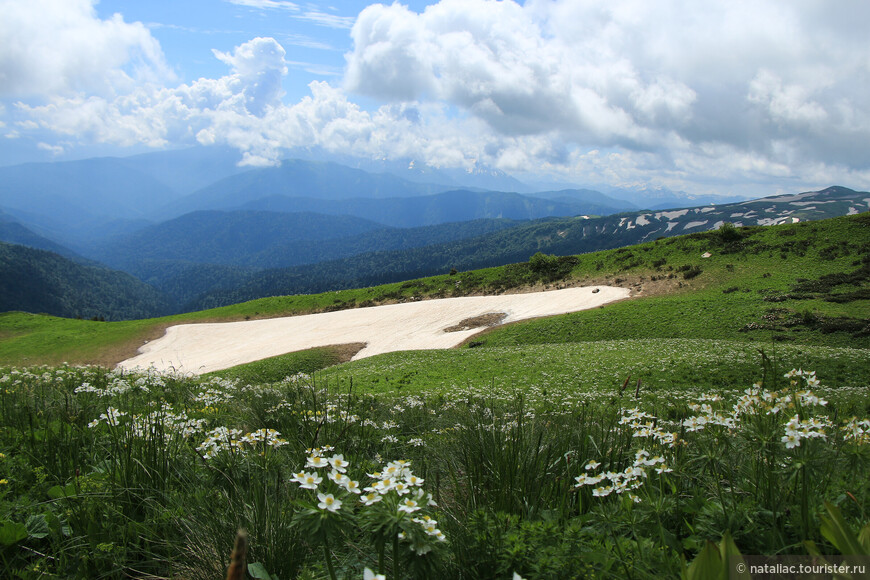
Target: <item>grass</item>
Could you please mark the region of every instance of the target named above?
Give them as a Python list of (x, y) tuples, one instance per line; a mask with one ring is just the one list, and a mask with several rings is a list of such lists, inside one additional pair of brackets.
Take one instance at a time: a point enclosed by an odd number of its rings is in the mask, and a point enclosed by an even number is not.
[[(142, 321), (94, 322), (20, 313), (0, 313), (0, 364), (114, 364), (133, 355), (144, 342), (159, 337), (167, 326), (174, 324), (255, 319), (369, 306), (407, 300), (593, 284), (608, 284), (632, 287), (637, 295), (649, 298), (534, 324), (505, 327), (487, 335), (484, 344), (522, 344), (530, 342), (569, 342), (598, 339), (683, 337), (740, 340), (779, 340), (830, 346), (870, 347), (867, 280), (847, 274), (867, 271), (869, 213), (829, 220), (763, 228), (741, 228), (729, 234), (711, 232), (658, 240), (637, 246), (548, 261), (542, 260), (368, 288), (309, 295), (268, 298), (210, 310)], [(847, 282), (809, 292), (794, 289), (829, 276), (839, 276)], [(853, 293), (853, 298), (842, 302), (830, 301)]]
[[(825, 222), (694, 235), (565, 259), (540, 256), (528, 263), (339, 293), (267, 299), (231, 307), (156, 320), (103, 323), (12, 313), (0, 315), (0, 359), (19, 365), (43, 361), (112, 360), (171, 323), (260, 318), (408, 299), (583, 284), (619, 284), (633, 288), (640, 297), (586, 312), (497, 327), (454, 350), (397, 352), (352, 362), (353, 344), (292, 353), (200, 377), (112, 372), (100, 367), (0, 368), (0, 566), (7, 577), (220, 577), (225, 573), (238, 527), (248, 530), (250, 571), (282, 578), (359, 578), (366, 567), (394, 578), (554, 578), (675, 578), (712, 543), (729, 537), (743, 554), (806, 555), (805, 541), (832, 555), (838, 550), (821, 531), (831, 501), (853, 531), (866, 525), (870, 511), (870, 349), (866, 339), (868, 217), (854, 216)], [(411, 513), (397, 510), (404, 497), (391, 490), (370, 507), (324, 475), (316, 491), (299, 485), (312, 447), (346, 459), (348, 476), (367, 486), (389, 460), (406, 459), (438, 506)], [(342, 501), (342, 508), (330, 512), (318, 492)], [(422, 513), (438, 523), (425, 527)]]
[(399, 352), (360, 360), (327, 369), (318, 374), (319, 380), (338, 386), (352, 385), (358, 392), (397, 395), (445, 394), (465, 389), (483, 395), (491, 388), (511, 388), (527, 394), (533, 391), (545, 397), (573, 399), (587, 392), (614, 391), (630, 376), (633, 390), (640, 379), (642, 391), (653, 393), (685, 388), (714, 390), (752, 383), (760, 379), (762, 353), (774, 362), (780, 370), (800, 367), (818, 369), (833, 387), (856, 388), (865, 386), (870, 369), (870, 351), (859, 349), (697, 339), (633, 339), (575, 343), (522, 345), (456, 350)]
[[(508, 381), (375, 396), (368, 387), (301, 378), (252, 385), (217, 377), (195, 379), (153, 374), (110, 373), (101, 368), (4, 369), (0, 371), (0, 564), (4, 577), (221, 577), (227, 568), (237, 528), (248, 530), (250, 569), (283, 578), (361, 577), (366, 567), (396, 578), (506, 578), (516, 572), (525, 577), (674, 578), (707, 544), (729, 534), (745, 554), (806, 554), (803, 541), (813, 541), (822, 553), (837, 553), (821, 532), (826, 499), (839, 505), (845, 524), (855, 530), (866, 523), (870, 488), (870, 425), (866, 382), (851, 387), (848, 378), (868, 368), (856, 349), (818, 348), (814, 356), (830, 355), (842, 365), (843, 384), (822, 375), (784, 373), (770, 357), (754, 364), (735, 351), (714, 362), (689, 352), (682, 361), (696, 360), (697, 373), (655, 382), (607, 381), (580, 389)], [(382, 480), (389, 460), (406, 459), (423, 493), (404, 497), (391, 488), (373, 492), (381, 500), (368, 506), (310, 462), (313, 447), (325, 458), (341, 453), (348, 476), (364, 485)], [(429, 492), (437, 505), (403, 513), (397, 506)], [(795, 447), (784, 440), (796, 420), (806, 423)], [(315, 490), (302, 487), (303, 471), (322, 478)], [(715, 369), (732, 371), (734, 380), (714, 381)], [(733, 368), (743, 368), (759, 385), (747, 385)], [(330, 511), (326, 492), (343, 505)], [(411, 473), (400, 468), (401, 481), (411, 481)], [(654, 365), (666, 363), (661, 347)], [(656, 351), (652, 343), (637, 358)]]
[(360, 343), (354, 343), (345, 345), (340, 345), (309, 349), (269, 358), (203, 375), (205, 378), (218, 377), (251, 384), (258, 384), (278, 382), (285, 378), (300, 374), (311, 375), (328, 367), (334, 366), (348, 361), (366, 345)]

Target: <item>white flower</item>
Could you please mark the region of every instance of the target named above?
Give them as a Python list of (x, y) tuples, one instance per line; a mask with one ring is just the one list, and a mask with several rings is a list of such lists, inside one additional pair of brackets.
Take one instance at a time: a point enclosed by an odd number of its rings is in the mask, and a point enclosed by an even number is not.
[(351, 479), (345, 474), (335, 470), (333, 470), (328, 474), (328, 478), (332, 481), (337, 485), (341, 486), (345, 486), (347, 482)]
[(312, 455), (307, 458), (306, 467), (320, 468), (325, 467), (329, 465), (328, 461), (322, 457), (318, 455)]
[(593, 496), (599, 497), (603, 497), (609, 495), (614, 489), (610, 486), (602, 486), (593, 489)]
[(322, 478), (316, 473), (309, 473), (296, 473), (293, 480), (301, 484), (301, 487), (305, 489), (317, 489), (318, 485), (322, 482)]
[(367, 493), (360, 496), (360, 500), (364, 505), (369, 506), (382, 500), (384, 498), (375, 491), (371, 491)]
[(416, 501), (410, 498), (405, 498), (402, 502), (398, 507), (398, 510), (408, 513), (412, 513), (420, 509)]
[(320, 501), (318, 504), (318, 508), (330, 511), (332, 512), (336, 512), (340, 509), (342, 504), (341, 500), (335, 499), (333, 494), (326, 494), (318, 493), (318, 498)]
[(785, 445), (787, 449), (791, 449), (795, 447), (800, 446), (800, 436), (795, 432), (787, 432), (787, 434), (780, 439)]
[(601, 465), (600, 463), (593, 460), (591, 460), (586, 464), (585, 469), (587, 471), (595, 469)]
[(386, 580), (386, 576), (382, 574), (376, 574), (368, 568), (364, 568), (364, 580)]
[(345, 473), (349, 462), (345, 461), (342, 454), (336, 454), (329, 458), (328, 461), (332, 468), (338, 472)]
[(424, 483), (424, 479), (418, 477), (410, 473), (405, 479), (405, 483), (411, 486), (420, 486)]

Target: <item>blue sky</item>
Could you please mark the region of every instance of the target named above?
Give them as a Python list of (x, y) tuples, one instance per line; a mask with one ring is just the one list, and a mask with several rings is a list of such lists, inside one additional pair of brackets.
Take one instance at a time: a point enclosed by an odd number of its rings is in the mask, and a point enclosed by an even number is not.
[(447, 0), (385, 4), (346, 1), (314, 2), (271, 0), (0, 0), (0, 164), (128, 154), (174, 147), (225, 145), (238, 149), (240, 163), (256, 167), (277, 163), (295, 147), (315, 145), (334, 152), (374, 158), (411, 159), (441, 167), (495, 167), (522, 178), (548, 178), (582, 184), (663, 186), (687, 192), (758, 195), (799, 191), (835, 184), (870, 190), (870, 40), (863, 25), (870, 20), (870, 4), (862, 0), (773, 0), (692, 2), (687, 0)]

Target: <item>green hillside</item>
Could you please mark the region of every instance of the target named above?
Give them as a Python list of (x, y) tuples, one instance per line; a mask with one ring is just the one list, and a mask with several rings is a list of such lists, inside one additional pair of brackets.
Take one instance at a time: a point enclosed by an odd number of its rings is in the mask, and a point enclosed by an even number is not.
[(102, 320), (114, 320), (135, 318), (168, 311), (168, 306), (157, 291), (132, 276), (106, 268), (79, 264), (52, 252), (0, 242), (0, 311), (23, 311), (39, 313), (47, 313), (70, 318), (98, 318)]
[[(0, 314), (0, 537), (4, 570), (19, 577), (151, 577), (218, 578), (224, 576), (237, 529), (247, 530), (248, 570), (258, 578), (359, 578), (366, 567), (394, 578), (600, 578), (715, 578), (722, 570), (721, 556), (867, 553), (870, 464), (868, 297), (870, 266), (870, 213), (808, 223), (718, 230), (576, 256), (532, 255), (527, 262), (340, 292), (278, 297), (161, 319), (103, 323), (20, 313)], [(20, 368), (38, 362), (116, 362), (171, 323), (279, 316), (428, 298), (606, 283), (631, 287), (636, 297), (589, 311), (497, 327), (452, 350), (399, 352), (343, 363), (360, 345), (333, 346), (275, 357), (202, 377), (110, 371), (103, 367)]]
[(537, 252), (562, 256), (623, 247), (661, 238), (715, 230), (725, 223), (748, 226), (814, 221), (866, 211), (868, 194), (834, 186), (823, 190), (714, 206), (687, 208), (669, 211), (642, 211), (597, 217), (546, 218), (518, 224), (511, 228), (474, 237), (394, 251), (388, 246), (354, 256), (297, 267), (274, 269), (255, 274), (238, 286), (209, 292), (190, 304), (190, 309), (195, 310), (284, 294), (305, 294), (395, 282), (446, 272), (451, 269), (472, 270), (524, 261)]
[[(557, 257), (540, 254), (528, 262), (376, 286), (317, 294), (274, 297), (170, 317), (103, 324), (11, 313), (0, 316), (0, 361), (15, 365), (23, 356), (38, 362), (116, 362), (132, 354), (144, 340), (156, 338), (167, 325), (184, 322), (262, 318), (374, 305), (412, 299), (498, 293), (525, 289), (603, 283), (634, 288), (637, 298), (602, 309), (501, 328), (476, 339), (473, 344), (490, 346), (637, 338), (702, 338), (867, 348), (867, 269), (869, 213), (821, 221), (778, 226), (729, 229), (659, 240), (632, 247), (573, 256)], [(102, 355), (109, 348), (113, 356)]]

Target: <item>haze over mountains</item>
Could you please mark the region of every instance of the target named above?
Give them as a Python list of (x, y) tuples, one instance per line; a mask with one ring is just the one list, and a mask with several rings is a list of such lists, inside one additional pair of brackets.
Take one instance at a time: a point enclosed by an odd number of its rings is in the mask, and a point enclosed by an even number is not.
[[(4, 288), (0, 310), (35, 308), (66, 316), (99, 314), (112, 319), (155, 315), (224, 304), (273, 294), (312, 292), (363, 285), (527, 260), (535, 252), (571, 254), (621, 246), (661, 237), (717, 228), (723, 223), (765, 225), (790, 220), (818, 219), (868, 210), (870, 194), (834, 187), (821, 191), (750, 201), (694, 198), (686, 193), (644, 189), (603, 192), (583, 187), (540, 191), (503, 173), (480, 168), (473, 172), (445, 171), (408, 161), (392, 162), (362, 161), (305, 150), (277, 167), (245, 168), (235, 165), (236, 153), (222, 148), (198, 148), (128, 157), (0, 167), (0, 240), (18, 246), (4, 246)], [(59, 285), (58, 276), (66, 281), (51, 294), (64, 297), (22, 301), (20, 288)], [(70, 298), (87, 280), (107, 305), (100, 314), (99, 300)], [(139, 304), (105, 300), (114, 288)], [(110, 272), (105, 266), (126, 272), (127, 279)], [(46, 251), (42, 253), (24, 252), (20, 246)]]

